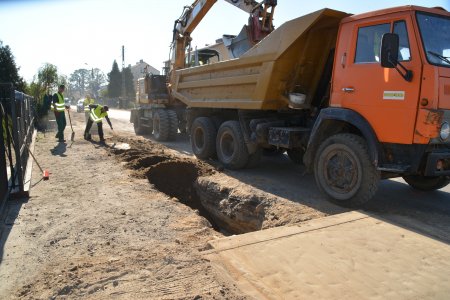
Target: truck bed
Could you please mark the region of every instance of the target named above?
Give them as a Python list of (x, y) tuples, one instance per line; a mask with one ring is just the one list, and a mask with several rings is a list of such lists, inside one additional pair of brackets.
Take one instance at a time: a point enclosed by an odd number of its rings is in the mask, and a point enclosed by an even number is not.
[(274, 31), (263, 40), (239, 58), (203, 66), (179, 70), (175, 72), (172, 89), (173, 96), (190, 107), (207, 108), (223, 108), (277, 110), (288, 106), (289, 98), (289, 93), (295, 92), (306, 94), (305, 108), (310, 104), (315, 94), (326, 62), (330, 52), (335, 46), (339, 24), (342, 19), (348, 16), (346, 13), (329, 9), (324, 9), (287, 22)]

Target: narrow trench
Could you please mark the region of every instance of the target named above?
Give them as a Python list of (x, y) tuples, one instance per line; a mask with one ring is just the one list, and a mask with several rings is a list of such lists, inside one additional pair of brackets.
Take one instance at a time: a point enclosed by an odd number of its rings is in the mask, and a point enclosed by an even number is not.
[(146, 179), (158, 190), (170, 197), (176, 198), (181, 203), (198, 211), (199, 215), (208, 220), (213, 229), (226, 235), (233, 234), (240, 234), (260, 230), (265, 219), (265, 210), (261, 200), (257, 197), (241, 198), (237, 195), (232, 194), (227, 188), (216, 184), (205, 179), (197, 180), (201, 177), (207, 177), (215, 172), (211, 166), (188, 158), (183, 158), (164, 153), (164, 149), (157, 145), (144, 146), (138, 145), (139, 147), (125, 150), (119, 149), (111, 149), (111, 153), (115, 154), (119, 160), (126, 162), (126, 167), (132, 169), (135, 177)]
[(201, 200), (196, 191), (194, 186), (195, 182), (200, 174), (199, 168), (193, 163), (188, 161), (172, 160), (166, 160), (148, 169), (147, 176), (148, 180), (160, 191), (171, 197), (177, 198), (183, 204), (193, 209), (198, 210), (199, 215), (207, 219), (215, 231), (224, 231), (217, 223), (214, 218), (203, 206)]
[(127, 150), (113, 149), (112, 153), (118, 156), (120, 160), (127, 162), (127, 167), (135, 170), (138, 177), (145, 176), (150, 183), (154, 185), (157, 190), (171, 197), (177, 198), (179, 202), (193, 209), (198, 210), (199, 214), (210, 222), (214, 230), (225, 233), (229, 233), (229, 231), (219, 226), (212, 215), (203, 207), (201, 200), (195, 189), (195, 183), (197, 179), (203, 171), (193, 162), (172, 157), (168, 155), (152, 154), (147, 151), (131, 149)]

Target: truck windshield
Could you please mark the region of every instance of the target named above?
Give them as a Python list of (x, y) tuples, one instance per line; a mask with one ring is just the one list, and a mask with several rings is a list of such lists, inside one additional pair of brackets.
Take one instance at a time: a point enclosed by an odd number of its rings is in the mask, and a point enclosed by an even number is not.
[(428, 62), (434, 65), (450, 67), (450, 18), (442, 16), (429, 14), (421, 12), (417, 12), (417, 18)]

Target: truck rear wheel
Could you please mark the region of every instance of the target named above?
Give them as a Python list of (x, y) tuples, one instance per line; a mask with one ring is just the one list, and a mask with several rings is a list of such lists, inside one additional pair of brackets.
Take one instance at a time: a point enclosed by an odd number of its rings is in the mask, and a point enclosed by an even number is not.
[(158, 109), (154, 112), (153, 119), (153, 132), (154, 138), (158, 141), (167, 141), (169, 137), (170, 128), (169, 115), (168, 115), (166, 110), (162, 109)]
[(175, 140), (177, 136), (178, 132), (178, 118), (176, 112), (173, 110), (166, 110), (168, 116), (169, 124), (169, 129), (168, 140)]
[(326, 194), (337, 204), (348, 207), (358, 207), (369, 201), (374, 195), (377, 189), (380, 178), (380, 173), (371, 162), (369, 157), (366, 142), (360, 137), (353, 134), (337, 134), (326, 139), (320, 146), (316, 156), (314, 165), (316, 182), (320, 190)]
[(450, 183), (450, 179), (445, 176), (437, 177), (427, 177), (419, 175), (412, 175), (408, 176), (403, 176), (403, 178), (409, 185), (415, 189), (425, 191), (432, 191), (437, 190), (443, 188), (449, 184)]
[(198, 158), (203, 159), (207, 159), (216, 155), (216, 141), (217, 131), (215, 126), (213, 122), (210, 118), (206, 117), (198, 117), (193, 121), (191, 128), (191, 134), (190, 139), (193, 152)]
[(218, 159), (223, 163), (226, 168), (231, 169), (240, 169), (246, 166), (249, 158), (249, 154), (245, 142), (243, 134), (238, 121), (227, 121), (222, 123), (217, 133), (216, 146)]
[(143, 133), (143, 128), (141, 124), (141, 121), (139, 116), (137, 116), (133, 123), (134, 129), (136, 135), (142, 135)]

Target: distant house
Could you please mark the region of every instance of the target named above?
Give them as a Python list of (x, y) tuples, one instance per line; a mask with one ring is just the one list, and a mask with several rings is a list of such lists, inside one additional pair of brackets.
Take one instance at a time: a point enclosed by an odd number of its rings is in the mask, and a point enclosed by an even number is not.
[(133, 76), (133, 80), (135, 87), (138, 79), (144, 76), (148, 73), (149, 74), (160, 75), (160, 71), (157, 70), (157, 69), (145, 62), (144, 62), (142, 58), (141, 60), (131, 67), (131, 71)]

